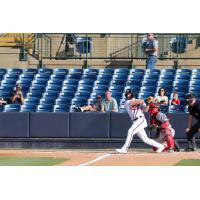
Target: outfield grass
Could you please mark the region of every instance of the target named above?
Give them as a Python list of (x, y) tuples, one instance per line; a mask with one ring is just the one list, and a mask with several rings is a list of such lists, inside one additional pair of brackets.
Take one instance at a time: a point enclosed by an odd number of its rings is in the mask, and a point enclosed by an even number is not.
[(176, 166), (200, 166), (200, 159), (185, 159), (183, 160), (182, 160), (179, 162), (174, 165)]
[(61, 158), (43, 157), (0, 157), (0, 166), (51, 166), (59, 164), (68, 160), (70, 159)]

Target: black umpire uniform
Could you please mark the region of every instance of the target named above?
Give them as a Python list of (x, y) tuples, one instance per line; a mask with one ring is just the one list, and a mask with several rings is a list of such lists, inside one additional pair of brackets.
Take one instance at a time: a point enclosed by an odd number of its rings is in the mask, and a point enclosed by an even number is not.
[(191, 94), (188, 94), (186, 97), (187, 100), (189, 104), (188, 108), (189, 114), (197, 120), (197, 122), (192, 125), (189, 130), (189, 131), (186, 132), (188, 143), (188, 148), (184, 149), (187, 151), (194, 151), (196, 150), (196, 146), (195, 139), (194, 135), (199, 132), (200, 126), (200, 101), (195, 100), (195, 96)]

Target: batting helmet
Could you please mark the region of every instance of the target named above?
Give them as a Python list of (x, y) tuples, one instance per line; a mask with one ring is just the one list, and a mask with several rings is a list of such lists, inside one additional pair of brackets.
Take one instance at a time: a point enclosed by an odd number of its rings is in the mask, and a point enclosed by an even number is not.
[(134, 94), (131, 89), (126, 89), (125, 93), (125, 97), (128, 99), (132, 99), (134, 96)]
[(150, 115), (152, 115), (159, 112), (160, 110), (159, 106), (155, 104), (151, 103), (150, 105), (149, 103), (149, 108), (148, 113), (149, 111)]

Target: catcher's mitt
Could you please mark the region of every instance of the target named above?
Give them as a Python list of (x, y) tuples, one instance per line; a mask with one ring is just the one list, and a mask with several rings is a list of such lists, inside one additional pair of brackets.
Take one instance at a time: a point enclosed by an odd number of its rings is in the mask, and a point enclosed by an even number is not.
[(154, 99), (152, 96), (151, 96), (147, 97), (147, 99), (145, 101), (146, 104), (148, 105), (152, 103), (153, 103)]
[(149, 131), (158, 131), (156, 130), (161, 129), (161, 127), (155, 124), (151, 124), (153, 125), (149, 125), (148, 128)]

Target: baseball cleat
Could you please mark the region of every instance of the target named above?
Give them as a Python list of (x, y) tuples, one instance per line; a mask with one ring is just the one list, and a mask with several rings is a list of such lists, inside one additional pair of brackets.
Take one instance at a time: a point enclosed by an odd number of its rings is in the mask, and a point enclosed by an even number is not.
[(116, 149), (117, 152), (122, 154), (126, 154), (127, 152), (127, 150), (123, 148), (119, 149)]
[(157, 149), (156, 153), (158, 153), (162, 152), (165, 148), (164, 144), (163, 146)]

